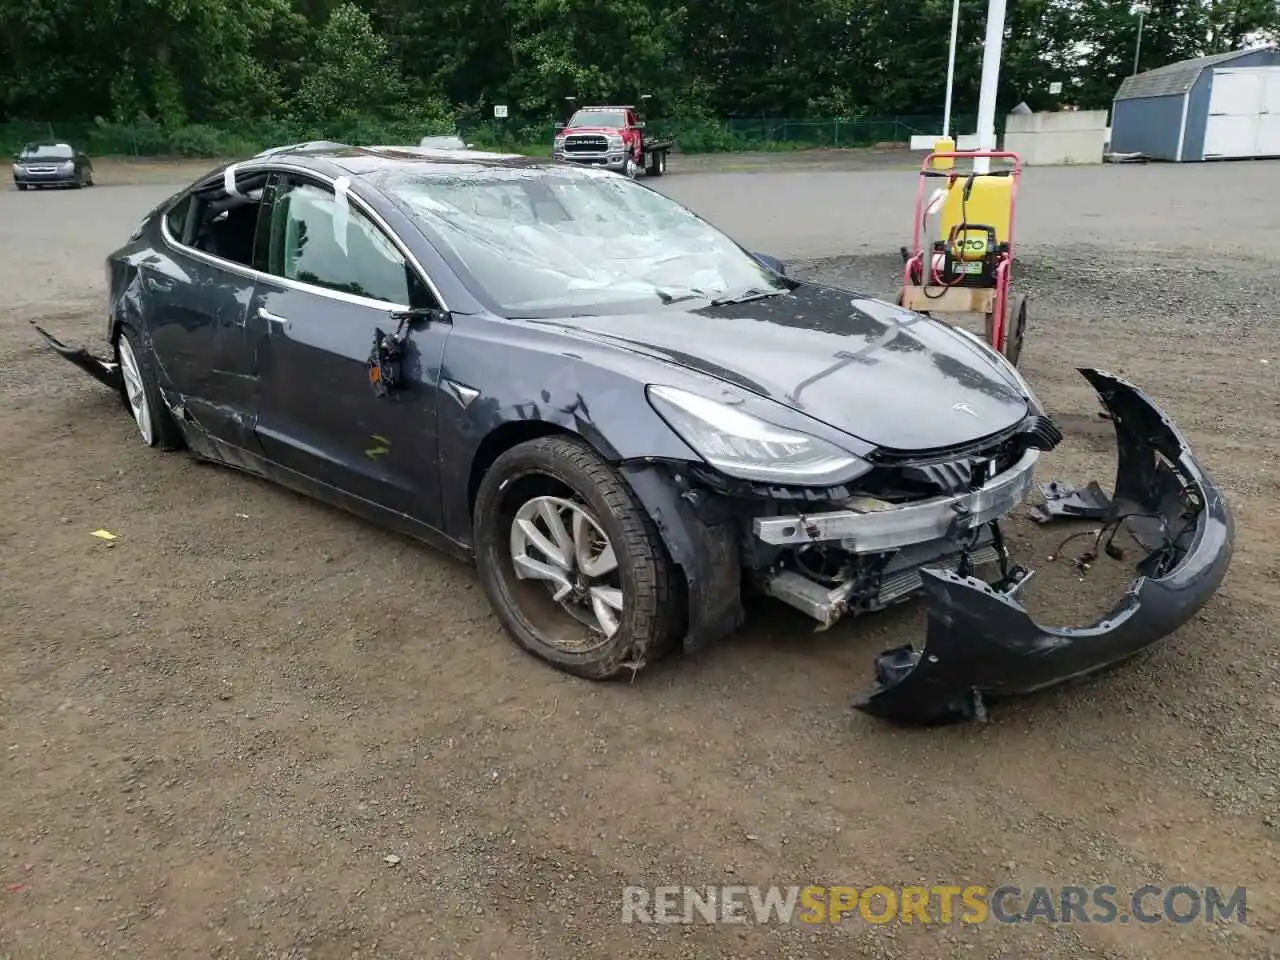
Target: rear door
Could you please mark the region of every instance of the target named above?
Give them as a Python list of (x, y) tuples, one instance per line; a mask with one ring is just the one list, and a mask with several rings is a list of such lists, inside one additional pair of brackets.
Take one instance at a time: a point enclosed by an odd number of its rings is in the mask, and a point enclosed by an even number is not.
[(425, 282), (397, 243), (361, 202), (324, 180), (301, 174), (279, 173), (268, 186), (265, 213), (270, 218), (265, 230), (267, 280), (260, 281), (253, 308), (269, 327), (260, 355), (263, 386), (257, 426), (258, 439), (267, 456), (282, 466), (360, 498), (437, 527), (440, 517), (437, 432), (437, 391), (449, 323), (406, 327), (403, 388), (380, 398), (372, 388), (367, 367), (378, 331), (393, 333), (398, 325), (390, 314), (413, 307), (439, 307)]

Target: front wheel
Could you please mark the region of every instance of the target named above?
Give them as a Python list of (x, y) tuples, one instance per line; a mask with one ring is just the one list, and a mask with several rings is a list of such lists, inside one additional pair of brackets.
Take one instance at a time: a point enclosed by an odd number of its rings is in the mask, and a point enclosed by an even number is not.
[(481, 482), (474, 510), (474, 536), (477, 564), (483, 587), (505, 629), (520, 647), (568, 673), (600, 681), (636, 671), (671, 650), (681, 622), (677, 574), (653, 523), (616, 471), (578, 437), (547, 437), (521, 443), (498, 458)]
[(28, 188), (28, 185), (23, 183), (16, 183), (17, 190), (25, 192)]
[(142, 441), (147, 447), (158, 447), (163, 450), (175, 450), (182, 446), (181, 432), (164, 402), (149, 357), (141, 347), (138, 335), (131, 327), (122, 327), (116, 345), (116, 351), (121, 371), (123, 400), (134, 421)]

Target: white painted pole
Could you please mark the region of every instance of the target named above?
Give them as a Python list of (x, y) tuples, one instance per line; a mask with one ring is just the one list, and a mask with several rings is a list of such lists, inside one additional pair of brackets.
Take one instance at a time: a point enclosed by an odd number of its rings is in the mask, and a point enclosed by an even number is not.
[(949, 136), (952, 107), (955, 68), (957, 47), (958, 27), (960, 8), (960, 0), (953, 0), (947, 76), (943, 125), (942, 133), (943, 137)]
[[(978, 146), (980, 150), (996, 150), (995, 115), (1006, 5), (1005, 0), (989, 0), (981, 79), (977, 126)], [(981, 175), (990, 171), (990, 159), (980, 158), (974, 160), (974, 170)]]

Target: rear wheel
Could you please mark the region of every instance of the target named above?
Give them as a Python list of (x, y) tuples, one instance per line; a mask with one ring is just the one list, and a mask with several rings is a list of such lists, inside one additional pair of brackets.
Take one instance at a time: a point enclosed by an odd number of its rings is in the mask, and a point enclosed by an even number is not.
[(122, 327), (116, 346), (117, 357), (121, 367), (123, 401), (133, 418), (144, 445), (172, 451), (181, 447), (182, 437), (179, 429), (163, 400), (149, 357), (140, 346), (140, 337), (131, 327)]
[(666, 155), (665, 151), (660, 150), (653, 153), (651, 157), (649, 165), (646, 172), (648, 176), (652, 176), (656, 177), (661, 176), (665, 173), (666, 161)]
[(650, 518), (635, 500), (622, 478), (579, 437), (546, 437), (519, 444), (498, 458), (482, 480), (473, 515), (477, 565), (484, 589), (504, 627), (520, 647), (567, 673), (601, 680), (632, 673), (672, 649), (680, 623), (676, 571)]

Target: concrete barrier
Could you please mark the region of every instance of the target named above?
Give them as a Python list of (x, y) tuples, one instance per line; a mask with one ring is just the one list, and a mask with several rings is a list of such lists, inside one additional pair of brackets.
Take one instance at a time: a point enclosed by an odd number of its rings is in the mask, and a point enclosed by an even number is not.
[(1004, 150), (1019, 153), (1026, 165), (1102, 164), (1107, 135), (1108, 111), (1062, 111), (1022, 114), (1007, 115), (1003, 145)]

